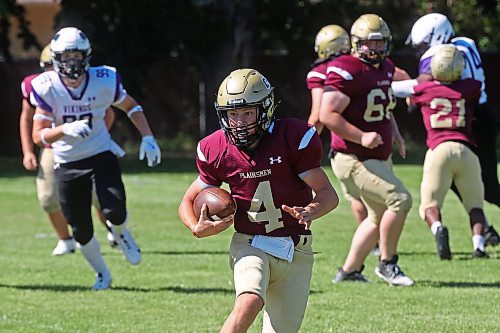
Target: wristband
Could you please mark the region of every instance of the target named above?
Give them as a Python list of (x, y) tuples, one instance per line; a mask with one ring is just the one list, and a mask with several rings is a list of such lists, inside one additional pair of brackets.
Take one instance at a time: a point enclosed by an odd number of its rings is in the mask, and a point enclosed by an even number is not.
[(45, 136), (46, 132), (50, 129), (49, 128), (46, 128), (42, 129), (42, 130), (40, 135), (42, 143), (46, 145), (50, 145), (52, 143), (47, 142)]
[(143, 110), (142, 106), (140, 105), (136, 105), (127, 112), (127, 115), (130, 119), (132, 115), (137, 112), (142, 112)]
[(36, 114), (33, 116), (33, 120), (45, 120), (53, 122), (54, 120), (53, 118), (42, 114)]

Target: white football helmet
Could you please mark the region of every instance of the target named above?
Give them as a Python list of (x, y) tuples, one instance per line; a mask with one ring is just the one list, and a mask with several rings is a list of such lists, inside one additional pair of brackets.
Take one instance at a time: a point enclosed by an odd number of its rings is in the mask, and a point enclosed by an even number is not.
[(437, 13), (433, 13), (422, 16), (415, 22), (407, 39), (406, 44), (411, 44), (414, 46), (418, 46), (425, 43), (429, 47), (448, 43), (452, 36), (454, 36), (454, 30), (449, 20), (445, 15)]
[[(60, 30), (54, 35), (50, 44), (52, 58), (55, 71), (59, 73), (61, 76), (73, 79), (77, 78), (87, 71), (90, 65), (91, 49), (89, 40), (83, 32), (74, 27), (68, 27)], [(82, 55), (82, 59), (74, 59), (62, 60), (62, 55), (67, 52), (80, 52)]]

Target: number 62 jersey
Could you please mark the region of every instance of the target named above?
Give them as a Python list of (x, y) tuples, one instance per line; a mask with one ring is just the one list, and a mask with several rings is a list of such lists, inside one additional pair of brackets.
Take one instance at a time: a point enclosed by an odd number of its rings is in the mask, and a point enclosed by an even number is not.
[(289, 118), (274, 121), (269, 130), (262, 138), (257, 148), (251, 152), (246, 152), (229, 143), (223, 131), (219, 130), (201, 140), (198, 145), (196, 162), (200, 173), (199, 179), (205, 184), (219, 187), (224, 182), (229, 185), (231, 193), (237, 204), (237, 209), (234, 225), (237, 232), (252, 235), (264, 235), (280, 237), (310, 234), (295, 218), (281, 209), (282, 205), (306, 207), (313, 198), (311, 188), (299, 177), (310, 170), (321, 166), (322, 148), (321, 141), (314, 128), (302, 121), (295, 119)]
[(88, 119), (91, 130), (89, 136), (84, 138), (78, 137), (64, 136), (52, 144), (55, 163), (64, 163), (76, 161), (110, 150), (111, 138), (105, 123), (106, 110), (110, 105), (121, 102), (126, 96), (126, 92), (123, 88), (120, 77), (115, 68), (106, 66), (88, 68), (86, 80), (76, 89), (72, 89), (66, 86), (56, 71), (48, 71), (41, 74), (31, 81), (33, 89), (30, 97), (32, 104), (52, 114), (54, 126), (78, 120)]
[(364, 62), (355, 56), (349, 55), (344, 55), (332, 60), (328, 65), (325, 86), (325, 92), (335, 90), (342, 92), (350, 98), (350, 102), (342, 115), (348, 122), (365, 132), (377, 132), (382, 136), (383, 144), (373, 149), (366, 148), (356, 143), (346, 140), (331, 131), (331, 146), (334, 151), (356, 155), (359, 160), (374, 159), (387, 160), (392, 151), (392, 126), (390, 120), (391, 114), (396, 105), (396, 100), (391, 87), (395, 66), (390, 60), (386, 59), (377, 68)]

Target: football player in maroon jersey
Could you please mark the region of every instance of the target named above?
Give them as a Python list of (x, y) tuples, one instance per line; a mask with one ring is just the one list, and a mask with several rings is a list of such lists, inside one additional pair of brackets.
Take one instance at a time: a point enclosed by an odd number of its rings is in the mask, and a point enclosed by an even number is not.
[(484, 187), (481, 178), (481, 169), (478, 156), (474, 153), (475, 147), (472, 131), (472, 118), (481, 93), (481, 81), (470, 79), (464, 79), (460, 80), (461, 74), (465, 67), (465, 58), (461, 51), (451, 43), (441, 47), (431, 59), (431, 70), (434, 81), (423, 82), (413, 87), (413, 100), (421, 109), (423, 120), (427, 133), (426, 143), (428, 147), (424, 163), (421, 190), (420, 216), (425, 220), (435, 236), (438, 254), (441, 259), (449, 260), (452, 256), (449, 245), (448, 230), (442, 223), (441, 209), (446, 193), (453, 182), (456, 186), (464, 207), (469, 215), (472, 232), (473, 252), (473, 257), (482, 258), (489, 256), (485, 253), (485, 241), (484, 234), (485, 216), (483, 211)]
[(352, 55), (340, 56), (330, 62), (320, 109), (320, 120), (332, 133), (331, 147), (336, 151), (332, 169), (339, 180), (346, 195), (360, 196), (368, 211), (368, 216), (358, 227), (353, 237), (350, 250), (345, 262), (334, 278), (333, 282), (350, 281), (368, 281), (362, 273), (364, 260), (379, 238), (380, 248), (380, 261), (375, 271), (377, 275), (391, 285), (413, 286), (413, 281), (404, 274), (398, 265), (397, 246), (406, 216), (412, 205), (412, 199), (410, 194), (393, 172), (390, 158), (394, 136), (395, 122), (392, 112), (395, 106), (395, 98), (392, 92), (391, 85), (395, 70), (394, 64), (386, 58), (391, 38), (391, 33), (385, 21), (379, 16), (372, 14), (364, 14), (356, 20), (351, 29)]
[(328, 62), (341, 55), (350, 53), (350, 39), (348, 34), (342, 26), (334, 25), (327, 25), (318, 32), (315, 39), (315, 50), (318, 57), (311, 66), (306, 78), (306, 84), (311, 93), (311, 111), (308, 119), (308, 123), (315, 126), (320, 135), (324, 127), (319, 121), (319, 113), (322, 94), (324, 90), (324, 83), (326, 79)]
[[(196, 161), (200, 175), (187, 190), (179, 208), (179, 216), (186, 227), (190, 229), (195, 237), (205, 237), (215, 235), (228, 228), (234, 222), (235, 231), (230, 246), (229, 259), (234, 275), (236, 299), (233, 309), (223, 325), (221, 332), (246, 332), (264, 306), (263, 332), (297, 332), (302, 322), (308, 300), (313, 261), (311, 226), (312, 221), (333, 210), (338, 204), (338, 196), (321, 167), (322, 145), (315, 128), (292, 118), (275, 120), (274, 89), (263, 75), (252, 69), (240, 69), (232, 72), (220, 85), (215, 105), (220, 123), (221, 129), (201, 140), (198, 145)], [(194, 216), (193, 203), (197, 194), (207, 187), (218, 187), (227, 182), (238, 208), (234, 217), (213, 221), (208, 218), (205, 204), (199, 219)]]

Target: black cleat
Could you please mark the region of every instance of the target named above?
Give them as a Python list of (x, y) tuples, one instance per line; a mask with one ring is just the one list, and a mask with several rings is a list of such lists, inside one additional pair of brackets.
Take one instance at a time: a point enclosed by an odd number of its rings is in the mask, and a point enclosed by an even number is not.
[(449, 245), (449, 240), (448, 229), (444, 226), (440, 226), (437, 230), (435, 237), (437, 247), (437, 251), (439, 256), (441, 260), (451, 260), (451, 256), (452, 257)]
[(485, 245), (488, 246), (495, 246), (499, 244), (500, 242), (500, 237), (496, 230), (494, 229), (492, 225), (491, 225), (486, 228), (485, 229)]
[(485, 259), (490, 257), (489, 256), (486, 252), (482, 251), (479, 249), (475, 249), (472, 254), (473, 258)]
[(333, 283), (338, 283), (346, 281), (363, 282), (365, 283), (370, 281), (360, 272), (362, 272), (364, 268), (364, 264), (361, 269), (358, 271), (354, 271), (350, 273), (347, 273), (340, 267), (335, 276), (332, 280)]

